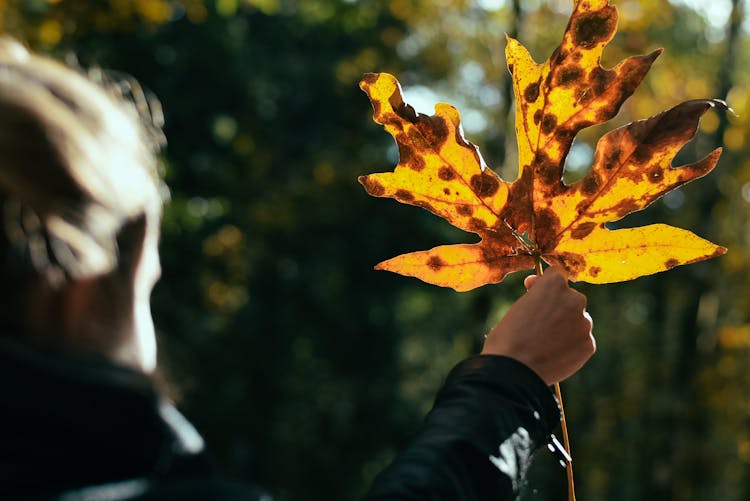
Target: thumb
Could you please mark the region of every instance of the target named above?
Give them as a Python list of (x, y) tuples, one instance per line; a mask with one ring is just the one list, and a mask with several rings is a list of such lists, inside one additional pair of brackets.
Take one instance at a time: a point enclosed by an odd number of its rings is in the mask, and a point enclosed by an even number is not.
[(528, 275), (524, 280), (524, 285), (528, 292), (529, 289), (530, 290), (539, 277), (536, 275)]

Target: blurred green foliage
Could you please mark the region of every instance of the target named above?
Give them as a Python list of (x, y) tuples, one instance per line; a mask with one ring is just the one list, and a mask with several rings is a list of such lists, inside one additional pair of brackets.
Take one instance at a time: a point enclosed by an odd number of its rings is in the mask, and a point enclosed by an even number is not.
[[(484, 333), (522, 291), (520, 273), (500, 285), (461, 294), (372, 270), (372, 264), (401, 252), (472, 239), (422, 210), (368, 198), (356, 182), (357, 175), (390, 169), (398, 156), (391, 138), (372, 121), (368, 102), (356, 85), (363, 72), (388, 71), (399, 76), (409, 100), (425, 113), (436, 99), (451, 102), (462, 111), (468, 138), (480, 145), (489, 164), (510, 181), (517, 170), (503, 32), (518, 36), (540, 62), (560, 41), (572, 4), (564, 0), (0, 0), (2, 30), (54, 56), (130, 73), (161, 98), (166, 117), (165, 175), (173, 195), (165, 215), (162, 240), (163, 277), (154, 294), (154, 313), (160, 333), (162, 363), (184, 410), (204, 434), (224, 474), (266, 485), (278, 500), (355, 499), (414, 431), (451, 366), (479, 348)], [(731, 249), (721, 258), (623, 284), (578, 287), (588, 295), (600, 351), (582, 372), (563, 385), (576, 462), (577, 488), (581, 499), (740, 500), (750, 498), (750, 199), (748, 27), (742, 0), (618, 1), (621, 30), (605, 52), (604, 65), (662, 46), (666, 49), (641, 87), (613, 122), (581, 132), (568, 160), (568, 179), (580, 176), (589, 165), (597, 138), (616, 125), (649, 116), (688, 98), (726, 97), (739, 116), (708, 115), (701, 134), (679, 157), (690, 162), (721, 143), (727, 148), (716, 172), (621, 222), (632, 226), (657, 221), (688, 228)], [(524, 500), (561, 500), (565, 475), (543, 451), (538, 455)]]

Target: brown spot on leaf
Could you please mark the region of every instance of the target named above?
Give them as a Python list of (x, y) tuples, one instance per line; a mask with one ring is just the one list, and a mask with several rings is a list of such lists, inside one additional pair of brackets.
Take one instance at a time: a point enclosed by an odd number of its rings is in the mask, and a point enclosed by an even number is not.
[(668, 260), (664, 263), (664, 264), (667, 269), (671, 269), (679, 265), (679, 261), (676, 259), (672, 258)]
[(444, 188), (443, 191), (445, 195), (449, 195), (450, 193), (450, 189), (446, 188)]
[(645, 145), (640, 145), (634, 149), (629, 158), (636, 163), (641, 164), (646, 164), (650, 162), (654, 152), (655, 151)]
[(472, 217), (469, 222), (469, 226), (471, 230), (476, 231), (483, 230), (481, 229), (486, 229), (487, 225), (484, 221), (478, 218), (474, 217)]
[(512, 64), (508, 64), (508, 70), (511, 75), (513, 74), (514, 70), (514, 65)]
[(468, 205), (462, 204), (463, 205), (459, 205), (456, 209), (458, 214), (464, 216), (468, 216), (472, 214), (473, 212), (472, 208)]
[(616, 29), (616, 15), (614, 17), (611, 6), (600, 10), (584, 14), (577, 18), (572, 20), (574, 24), (573, 29), (573, 40), (575, 44), (587, 48), (599, 43), (604, 42), (609, 39)]
[(450, 181), (454, 179), (455, 175), (454, 170), (448, 167), (444, 166), (440, 168), (438, 172), (438, 176), (441, 180), (446, 181)]
[(380, 101), (371, 101), (372, 105), (374, 114), (376, 117), (380, 116), (382, 107)]
[(541, 109), (539, 109), (534, 113), (533, 118), (534, 123), (537, 125), (541, 122), (541, 120), (543, 113)]
[(415, 155), (413, 148), (408, 145), (401, 143), (398, 144), (400, 163), (417, 172), (422, 171), (426, 165), (424, 159), (419, 155)]
[(601, 267), (595, 266), (593, 266), (589, 268), (588, 273), (593, 277), (597, 277), (600, 272), (602, 271)]
[(661, 183), (663, 179), (663, 172), (659, 165), (655, 166), (647, 172), (647, 180), (655, 184)]
[(513, 183), (509, 187), (507, 203), (500, 212), (496, 228), (504, 233), (509, 233), (504, 221), (506, 221), (521, 233), (528, 230), (528, 222), (531, 218), (531, 214), (530, 210), (532, 206), (531, 196), (534, 174), (533, 169), (529, 166), (524, 166), (520, 177)]
[(536, 83), (529, 84), (526, 88), (524, 92), (524, 98), (527, 103), (532, 103), (536, 101), (539, 96), (540, 92), (540, 86), (539, 82), (534, 82)]
[(406, 202), (414, 200), (414, 195), (410, 192), (406, 190), (402, 189), (400, 189), (395, 192), (394, 196), (397, 200), (401, 201)]
[[(561, 127), (556, 130), (555, 135), (556, 140), (560, 143), (569, 146), (572, 142), (576, 132), (576, 130), (568, 127)], [(576, 128), (581, 129), (580, 125)]]
[(585, 105), (592, 100), (594, 96), (590, 88), (586, 87), (576, 89), (576, 102), (581, 105)]
[(624, 100), (627, 96), (621, 98), (617, 96), (622, 96), (622, 93), (617, 93), (615, 97), (608, 99), (606, 103), (603, 103), (603, 106), (595, 111), (594, 116), (596, 124), (604, 122), (608, 120), (615, 115), (620, 105)]
[(601, 183), (599, 176), (593, 171), (586, 175), (582, 181), (582, 185), (581, 189), (584, 194), (590, 196), (597, 192)]
[(417, 151), (430, 150), (432, 145), (428, 142), (422, 132), (416, 127), (410, 127), (403, 133), (398, 133), (396, 136), (396, 141), (400, 144), (405, 144), (412, 148), (416, 149)]
[(582, 78), (583, 74), (582, 70), (579, 66), (571, 64), (563, 67), (560, 69), (557, 78), (557, 85), (563, 86), (575, 84), (579, 80)]
[(617, 204), (613, 206), (611, 210), (615, 213), (620, 217), (635, 211), (639, 210), (641, 207), (637, 203), (635, 199), (631, 198), (625, 198), (627, 199), (620, 200)]
[(593, 222), (586, 222), (581, 224), (574, 228), (571, 232), (571, 237), (578, 240), (583, 239), (589, 235), (590, 235), (597, 225), (597, 223)]
[(566, 252), (555, 253), (556, 260), (572, 275), (576, 275), (584, 269), (585, 265), (585, 259), (581, 256), (577, 254)]
[(535, 173), (544, 184), (551, 185), (560, 181), (562, 173), (562, 171), (559, 164), (551, 159), (546, 153), (540, 151), (536, 153), (534, 164), (535, 162)]
[(562, 51), (559, 45), (553, 52), (549, 58), (552, 63), (556, 65), (561, 65), (564, 61), (567, 56), (567, 53)]
[(535, 213), (534, 222), (535, 233), (534, 240), (541, 249), (548, 249), (554, 246), (556, 238), (560, 230), (560, 220), (553, 210), (549, 209), (544, 209)]
[(417, 113), (413, 107), (404, 102), (402, 97), (399, 92), (394, 92), (389, 99), (389, 103), (393, 109), (399, 116), (408, 121), (414, 123), (417, 119)]
[(375, 73), (365, 73), (362, 78), (362, 82), (363, 82), (370, 85), (374, 84), (378, 79), (379, 74)]
[(470, 180), (470, 185), (472, 189), (479, 197), (486, 198), (495, 195), (499, 188), (499, 182), (497, 178), (485, 171), (480, 175), (473, 175)]
[(448, 139), (449, 131), (448, 125), (443, 117), (437, 116), (425, 117), (423, 114), (422, 118), (416, 124), (419, 130), (422, 134), (424, 138), (431, 146), (436, 147), (440, 146)]
[(604, 153), (605, 157), (603, 163), (603, 168), (608, 171), (612, 170), (615, 166), (619, 164), (620, 160), (621, 150), (618, 148), (614, 148)]
[(557, 124), (557, 117), (552, 114), (546, 114), (542, 120), (541, 129), (544, 134), (548, 134), (553, 131)]
[(615, 72), (606, 70), (600, 67), (594, 67), (590, 73), (589, 78), (594, 91), (595, 95), (601, 95), (612, 85), (616, 77)]
[(385, 189), (381, 183), (374, 179), (369, 176), (361, 176), (357, 179), (364, 187), (365, 189), (370, 195), (378, 197), (383, 195), (385, 193)]
[(427, 266), (435, 272), (439, 272), (445, 265), (445, 262), (438, 256), (432, 256), (426, 262)]

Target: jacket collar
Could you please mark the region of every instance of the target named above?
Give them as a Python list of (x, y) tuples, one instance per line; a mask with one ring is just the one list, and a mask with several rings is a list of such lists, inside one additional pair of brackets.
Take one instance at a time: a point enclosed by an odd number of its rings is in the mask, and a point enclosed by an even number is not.
[(202, 439), (182, 415), (157, 392), (152, 381), (144, 374), (96, 357), (70, 353), (44, 352), (0, 337), (0, 466), (0, 498), (4, 498), (3, 493), (42, 493), (139, 477), (159, 477), (177, 470), (205, 468)]

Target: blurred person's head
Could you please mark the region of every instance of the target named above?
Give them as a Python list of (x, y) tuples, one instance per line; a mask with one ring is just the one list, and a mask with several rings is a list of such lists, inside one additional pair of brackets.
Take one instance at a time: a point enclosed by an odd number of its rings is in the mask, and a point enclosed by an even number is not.
[(97, 81), (50, 59), (31, 53), (12, 39), (0, 39), (0, 337), (12, 337), (41, 348), (91, 352), (150, 372), (157, 362), (154, 329), (149, 306), (150, 293), (160, 271), (157, 244), (162, 201), (155, 157), (160, 131), (143, 120), (143, 110), (134, 102), (123, 98), (123, 88)]

